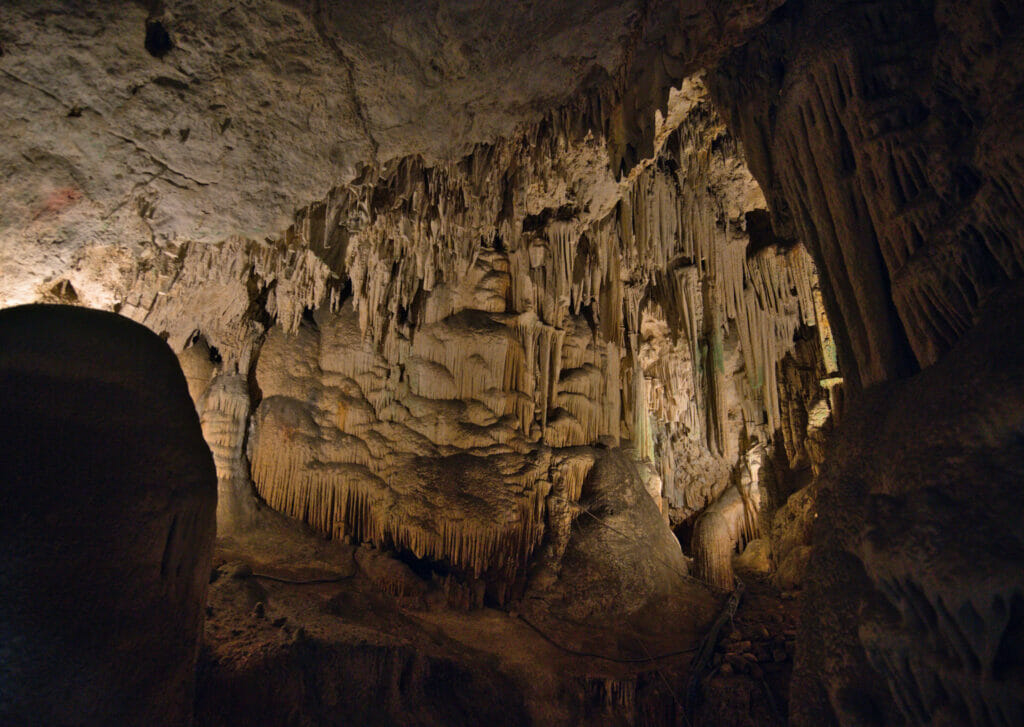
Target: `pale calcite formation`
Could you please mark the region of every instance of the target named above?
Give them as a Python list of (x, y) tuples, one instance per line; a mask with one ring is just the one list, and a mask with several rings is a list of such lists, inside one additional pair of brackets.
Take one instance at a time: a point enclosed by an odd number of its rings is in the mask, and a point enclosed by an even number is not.
[(178, 357), (188, 385), (190, 394), (199, 414), (204, 438), (212, 453), (218, 481), (217, 515), (218, 533), (223, 534), (236, 532), (255, 525), (256, 506), (251, 494), (248, 463), (243, 452), (251, 406), (248, 384), (244, 376), (224, 369), (217, 360), (219, 356), (200, 335)]
[[(622, 183), (622, 198), (597, 219), (568, 204), (560, 190), (537, 198), (531, 181), (551, 173), (547, 163), (508, 182), (513, 157), (507, 148), (485, 149), (461, 164), (428, 168), (410, 160), (370, 188), (341, 190), (316, 209), (303, 214), (290, 236), (345, 260), (352, 298), (326, 296), (319, 314), (272, 328), (259, 354), (254, 374), (263, 399), (255, 413), (250, 447), (255, 488), (270, 505), (327, 533), (396, 546), (476, 579), (485, 578), (502, 598), (548, 532), (547, 556), (565, 551), (590, 458), (574, 449), (597, 444), (628, 446), (657, 505), (678, 518), (701, 511), (739, 477), (733, 466), (762, 455), (748, 443), (768, 440), (783, 424), (775, 365), (792, 347), (797, 330), (817, 325), (814, 267), (801, 247), (762, 249), (748, 257), (744, 214), (763, 200), (716, 118), (700, 100), (695, 79), (678, 128), (665, 136), (661, 154)], [(694, 541), (729, 553), (746, 536), (765, 497), (726, 509), (728, 523), (715, 538)], [(324, 221), (353, 218), (356, 211), (363, 216), (342, 234)], [(542, 201), (563, 203), (527, 214)], [(555, 151), (577, 148), (555, 138)], [(492, 194), (504, 178), (505, 194)]]
[(759, 512), (767, 499), (759, 480), (764, 454), (764, 446), (754, 446), (746, 454), (735, 483), (722, 493), (720, 497), (700, 514), (695, 526), (693, 539), (696, 573), (702, 579), (722, 589), (731, 589), (734, 584), (732, 557), (736, 545), (740, 547), (758, 538), (760, 534)]
[(669, 94), (652, 140), (653, 156), (614, 174), (606, 151), (614, 139), (592, 130), (605, 111), (600, 97), (585, 96), (509, 136), (451, 162), (408, 157), (384, 165), (300, 211), (283, 236), (261, 241), (232, 236), (217, 243), (190, 242), (142, 261), (119, 302), (119, 311), (161, 333), (181, 355), (220, 475), (222, 534), (252, 522), (251, 488), (271, 507), (328, 534), (406, 551), (503, 601), (524, 578), (539, 546), (556, 562), (569, 544), (594, 445), (627, 448), (656, 507), (670, 523), (693, 517), (725, 492), (752, 441), (769, 442), (785, 427), (776, 370), (799, 332), (818, 325), (815, 269), (800, 244), (751, 246), (747, 217), (764, 208), (764, 198), (744, 165), (741, 151), (707, 101), (702, 78), (695, 75)]
[(318, 315), (319, 324), (303, 325), (292, 335), (276, 328), (271, 331), (256, 366), (256, 380), (263, 397), (255, 413), (250, 448), (254, 484), (269, 505), (338, 538), (349, 536), (410, 551), (419, 558), (442, 561), (464, 577), (492, 581), (499, 601), (524, 567), (543, 533), (544, 501), (554, 485), (571, 501), (578, 498), (587, 468), (586, 457), (552, 452), (523, 431), (520, 409), (531, 398), (515, 388), (523, 378), (523, 354), (516, 318), (467, 310), (423, 330), (422, 345), (407, 345), (390, 360), (361, 338), (356, 314), (348, 304), (337, 314)]

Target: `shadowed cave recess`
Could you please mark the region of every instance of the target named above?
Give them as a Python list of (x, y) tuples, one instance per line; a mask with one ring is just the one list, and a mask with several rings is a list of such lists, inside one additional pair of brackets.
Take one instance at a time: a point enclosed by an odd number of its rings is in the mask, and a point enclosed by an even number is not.
[(296, 0), (7, 0), (0, 5), (0, 309), (0, 723), (26, 725), (567, 725), (729, 727), (1020, 727), (1024, 720), (1024, 8), (1017, 0), (574, 0), (507, 2)]

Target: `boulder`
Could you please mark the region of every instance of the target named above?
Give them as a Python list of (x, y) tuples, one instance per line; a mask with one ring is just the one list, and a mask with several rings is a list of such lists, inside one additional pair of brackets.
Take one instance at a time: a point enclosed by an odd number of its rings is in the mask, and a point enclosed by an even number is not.
[(0, 313), (0, 552), (0, 723), (24, 725), (180, 725), (192, 723), (195, 666), (215, 529), (216, 475), (182, 372), (169, 346), (146, 328), (113, 314), (65, 306), (21, 306)]

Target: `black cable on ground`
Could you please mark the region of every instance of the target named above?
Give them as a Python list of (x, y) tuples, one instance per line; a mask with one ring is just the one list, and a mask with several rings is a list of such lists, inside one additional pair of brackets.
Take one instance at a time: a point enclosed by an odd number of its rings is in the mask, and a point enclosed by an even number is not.
[(763, 676), (760, 681), (765, 693), (769, 707), (773, 717), (776, 719), (779, 724), (785, 724), (786, 721), (779, 710), (770, 687)]
[[(683, 705), (677, 697), (675, 691), (659, 667), (655, 667), (655, 670), (665, 686), (681, 714), (687, 725), (691, 725)], [(636, 640), (638, 644), (645, 653), (650, 656), (648, 649), (638, 637)]]
[(729, 597), (724, 607), (700, 646), (700, 652), (692, 667), (686, 690), (684, 707), (687, 713), (693, 713), (697, 701), (701, 678), (709, 671), (712, 664), (712, 659), (724, 625), (728, 622), (732, 622), (746, 586), (739, 578), (735, 578), (735, 588)]
[(354, 577), (355, 573), (330, 578), (301, 580), (295, 580), (282, 578), (265, 574), (252, 572), (250, 577), (292, 585), (306, 585), (336, 583), (344, 581)]
[(563, 652), (576, 656), (594, 658), (617, 663), (647, 663), (695, 652), (700, 648), (697, 646), (650, 657), (638, 658), (626, 658), (612, 657), (595, 653), (574, 650), (559, 644), (525, 617), (519, 614), (518, 618), (550, 644)]

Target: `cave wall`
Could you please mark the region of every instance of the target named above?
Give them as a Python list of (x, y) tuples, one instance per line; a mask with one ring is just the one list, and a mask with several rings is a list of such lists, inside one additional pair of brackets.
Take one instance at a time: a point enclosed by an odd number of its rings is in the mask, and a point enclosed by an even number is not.
[(1019, 487), (1021, 412), (1019, 370), (1020, 352), (1020, 317), (1000, 315), (1000, 309), (1020, 305), (1020, 287), (993, 298), (977, 325), (937, 363), (911, 378), (871, 389), (849, 411), (819, 480), (820, 494), (815, 505), (821, 522), (816, 529), (793, 688), (793, 723), (1014, 725), (1024, 717), (1020, 660), (1022, 642), (1020, 517), (1023, 511)]
[[(306, 464), (375, 468), (415, 446), (359, 439), (410, 417), (440, 457), (480, 446), (562, 449), (583, 445), (630, 445), (647, 489), (670, 521), (692, 518), (731, 485), (744, 450), (777, 435), (804, 437), (777, 395), (776, 367), (800, 327), (819, 325), (813, 268), (799, 244), (748, 231), (749, 213), (764, 215), (764, 201), (694, 73), (746, 38), (780, 0), (520, 5), (482, 3), (467, 11), (394, 0), (368, 10), (306, 2), (107, 4), (69, 2), (7, 3), (0, 11), (0, 80), (6, 93), (0, 112), (9, 135), (0, 164), (16, 185), (0, 196), (0, 303), (49, 299), (114, 310), (148, 326), (183, 354), (220, 482), (219, 522), (228, 530), (253, 524), (249, 477), (281, 510), (340, 536), (355, 527), (349, 516), (322, 515)], [(364, 444), (308, 456), (292, 473), (275, 471), (266, 455), (276, 422), (262, 345), (315, 324), (313, 310), (357, 325), (359, 337), (316, 344), (331, 357), (354, 351), (371, 372), (319, 361), (305, 376), (313, 391), (334, 390), (338, 375), (360, 382), (346, 393), (354, 410), (330, 426)], [(311, 414), (336, 407), (331, 395), (295, 398)], [(465, 342), (479, 333), (495, 345), (470, 353)], [(456, 427), (418, 423), (443, 411)], [(376, 541), (392, 537), (394, 528), (366, 525)], [(532, 531), (521, 551), (531, 552), (543, 536)], [(325, 423), (305, 424), (309, 436), (322, 436)]]
[[(569, 111), (453, 163), (429, 165), (416, 157), (395, 163), (378, 179), (335, 189), (327, 199), (302, 211), (282, 239), (269, 244), (236, 238), (217, 245), (189, 245), (181, 257), (138, 277), (120, 312), (166, 333), (188, 367), (203, 368), (210, 345), (218, 352), (217, 372), (194, 374), (204, 425), (219, 418), (207, 410), (252, 407), (247, 449), (217, 464), (227, 491), (245, 490), (238, 472), (250, 471), (256, 491), (270, 506), (334, 537), (371, 541), (441, 564), (463, 582), (481, 580), (500, 603), (524, 577), (535, 553), (557, 560), (564, 553), (593, 456), (585, 446), (628, 447), (651, 496), (668, 523), (694, 517), (737, 481), (746, 450), (790, 438), (798, 449), (807, 437), (807, 418), (780, 397), (779, 366), (802, 330), (816, 351), (823, 312), (813, 264), (800, 244), (753, 244), (747, 218), (763, 213), (764, 199), (743, 163), (741, 152), (709, 105), (699, 77), (673, 92), (658, 127), (658, 155), (617, 181), (608, 166), (604, 141), (580, 130)], [(829, 410), (828, 394), (812, 372), (806, 394)], [(724, 553), (757, 531), (730, 525)], [(246, 416), (223, 430), (224, 442), (240, 442)], [(236, 376), (232, 404), (226, 403), (222, 376)]]
[(795, 234), (807, 243), (822, 272), (821, 282), (850, 396), (849, 405), (822, 475), (815, 533), (792, 697), (794, 725), (1018, 724), (1021, 718), (1019, 671), (1010, 665), (1023, 648), (1016, 604), (1024, 591), (1019, 566), (1020, 503), (1011, 481), (1020, 477), (1020, 408), (1014, 396), (1020, 358), (1013, 342), (1021, 265), (1022, 99), (1022, 10), (1017, 2), (938, 2), (788, 2), (748, 45), (736, 50), (710, 77), (711, 89), (745, 147), (752, 170), (766, 191), (778, 235)]
[(788, 4), (754, 40), (735, 52), (715, 73), (710, 84), (744, 145), (754, 174), (765, 187), (779, 230), (795, 232), (812, 246), (825, 274), (828, 299), (849, 380), (864, 386), (906, 375), (937, 360), (973, 323), (978, 305), (992, 292), (1019, 275), (1021, 263), (1019, 235), (1022, 205), (1016, 190), (1021, 171), (1020, 8), (998, 0), (971, 4), (939, 2), (854, 2), (838, 8), (824, 1)]

